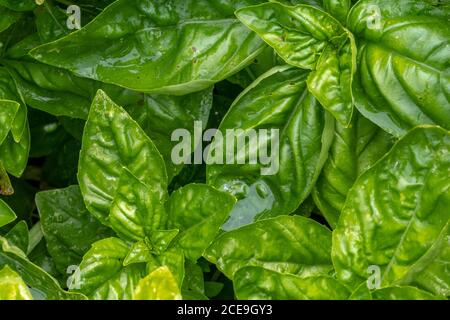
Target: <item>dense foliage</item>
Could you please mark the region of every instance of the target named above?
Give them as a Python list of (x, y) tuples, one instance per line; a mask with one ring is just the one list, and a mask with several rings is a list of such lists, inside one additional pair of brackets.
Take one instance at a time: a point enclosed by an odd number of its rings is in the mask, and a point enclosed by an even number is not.
[[(78, 0), (68, 1), (0, 0), (0, 299), (447, 299), (450, 295), (450, 6), (447, 0), (277, 0)], [(251, 161), (257, 150), (244, 138), (244, 158), (229, 165), (212, 161), (178, 163), (173, 160), (173, 132), (180, 129), (197, 135), (195, 124), (200, 123), (200, 133), (216, 128), (221, 132), (239, 129), (242, 136), (250, 130), (278, 130), (277, 142), (268, 134), (259, 137), (266, 146), (278, 147), (277, 171), (264, 175), (265, 164)], [(187, 143), (196, 150), (209, 145), (208, 161), (225, 140), (216, 135), (213, 140)], [(79, 22), (81, 29), (69, 28)]]

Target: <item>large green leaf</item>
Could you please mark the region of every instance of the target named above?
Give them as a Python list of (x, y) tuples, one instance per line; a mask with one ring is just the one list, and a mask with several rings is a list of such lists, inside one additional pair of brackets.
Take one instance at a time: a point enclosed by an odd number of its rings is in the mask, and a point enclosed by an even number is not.
[(393, 140), (391, 136), (360, 115), (356, 114), (350, 127), (346, 128), (336, 122), (334, 137), (328, 158), (312, 193), (317, 206), (332, 228), (336, 227), (341, 211), (347, 197), (347, 193), (354, 183), (357, 177), (371, 166), (389, 151), (393, 144)]
[(362, 0), (352, 10), (348, 18), (349, 28), (359, 37), (359, 68), (354, 83), (355, 104), (362, 114), (385, 130), (397, 136), (401, 136), (416, 125), (435, 124), (450, 130), (450, 70), (448, 62), (450, 59), (448, 18), (444, 10), (440, 10), (430, 2), (415, 0), (406, 1), (374, 0)]
[(176, 244), (184, 250), (186, 257), (194, 261), (200, 258), (205, 250), (211, 243), (219, 232), (221, 226), (225, 221), (228, 215), (236, 202), (235, 198), (227, 193), (221, 192), (209, 186), (200, 184), (190, 184), (172, 193), (166, 205), (168, 217), (168, 229), (180, 229), (180, 233), (176, 240)]
[(143, 95), (135, 92), (111, 85), (92, 80), (79, 77), (74, 75), (66, 70), (46, 65), (41, 63), (16, 60), (3, 60), (2, 62), (8, 67), (8, 71), (14, 79), (21, 94), (27, 104), (33, 108), (49, 113), (56, 116), (67, 116), (72, 118), (87, 119), (92, 100), (99, 89), (105, 91), (108, 96), (120, 105), (126, 106), (135, 104), (143, 99)]
[(112, 232), (98, 222), (86, 209), (78, 186), (71, 186), (67, 188), (40, 192), (36, 196), (36, 204), (39, 214), (43, 232), (46, 240), (48, 250), (60, 272), (66, 275), (68, 267), (79, 264), (83, 256), (90, 248), (92, 244), (98, 240), (112, 235)]
[[(209, 184), (221, 190), (229, 192), (239, 199), (223, 229), (230, 230), (258, 219), (293, 213), (309, 195), (324, 163), (332, 137), (334, 123), (332, 117), (326, 114), (312, 95), (307, 92), (306, 83), (307, 73), (295, 68), (284, 66), (275, 68), (262, 76), (238, 97), (220, 125), (219, 130), (210, 148), (207, 169), (207, 179)], [(272, 163), (263, 163), (261, 156), (266, 151)], [(233, 130), (235, 137), (227, 137), (227, 130)], [(227, 149), (233, 145), (231, 163), (228, 159), (231, 154)], [(251, 132), (256, 133), (256, 138), (251, 138)]]
[(276, 218), (259, 221), (236, 230), (225, 233), (217, 238), (207, 250), (204, 256), (213, 263), (228, 277), (232, 279), (236, 271), (243, 267), (250, 266), (257, 266), (283, 273), (290, 273), (305, 277), (326, 274), (332, 270), (331, 259), (331, 233), (327, 228), (311, 219), (298, 216), (281, 216)]
[(233, 281), (235, 293), (238, 299), (247, 300), (344, 300), (348, 298), (350, 294), (346, 287), (330, 276), (319, 276), (303, 278), (295, 275), (288, 274), (284, 274), (258, 267), (245, 267), (236, 272)]
[(78, 178), (79, 184), (88, 210), (103, 223), (109, 225), (109, 218), (110, 208), (119, 184), (119, 180), (124, 168), (128, 169), (138, 180), (160, 194), (165, 194), (167, 189), (167, 176), (163, 159), (153, 143), (135, 121), (120, 107), (115, 104), (103, 91), (99, 90), (93, 102), (84, 131), (82, 147), (80, 155)]
[(134, 291), (140, 279), (146, 275), (145, 268), (145, 264), (134, 264), (124, 267), (123, 262), (130, 248), (126, 242), (117, 238), (108, 238), (99, 241), (93, 244), (91, 249), (85, 254), (79, 268), (70, 279), (70, 289), (86, 294), (89, 298), (99, 300), (127, 300), (131, 299)]
[(241, 6), (260, 3), (260, 0), (243, 0), (237, 1), (225, 0), (174, 0), (163, 2), (154, 2), (135, 0), (119, 0), (108, 7), (95, 19), (85, 27), (59, 40), (34, 49), (31, 54), (34, 58), (45, 63), (70, 70), (78, 75), (144, 92), (155, 92), (181, 95), (205, 89), (245, 67), (260, 51), (264, 46), (257, 36), (243, 26), (234, 16), (234, 11)]
[[(172, 133), (176, 130), (187, 130), (192, 136), (200, 134), (194, 131), (194, 122), (197, 121), (201, 122), (201, 129), (205, 129), (208, 121), (213, 100), (211, 87), (209, 89), (188, 95), (184, 96), (150, 95), (145, 96), (143, 105), (137, 104), (125, 108), (138, 123), (152, 140), (165, 159), (166, 167), (168, 172), (169, 180), (178, 174), (186, 163), (179, 164), (175, 164), (172, 158), (172, 150), (179, 141), (172, 141)], [(196, 147), (194, 139), (191, 141), (193, 149)]]
[(7, 265), (21, 276), (24, 281), (32, 290), (33, 297), (37, 299), (64, 300), (75, 300), (84, 299), (84, 296), (76, 293), (70, 293), (63, 291), (56, 280), (39, 267), (28, 260), (25, 254), (21, 250), (14, 246), (11, 246), (5, 238), (0, 237), (0, 267)]
[(287, 6), (277, 3), (266, 3), (260, 5), (241, 9), (236, 12), (239, 19), (272, 47), (288, 63), (299, 68), (312, 70), (308, 78), (308, 88), (326, 109), (330, 111), (343, 125), (348, 125), (351, 120), (353, 109), (352, 84), (353, 77), (356, 67), (356, 48), (353, 35), (348, 31), (336, 20), (324, 11), (309, 5)]
[(32, 300), (33, 298), (30, 292), (28, 287), (19, 275), (9, 267), (5, 266), (4, 268), (0, 270), (0, 300)]
[[(448, 178), (450, 173), (450, 133), (438, 127), (421, 127), (413, 130), (397, 143), (391, 151), (374, 166), (359, 177), (349, 193), (336, 229), (333, 235), (333, 262), (339, 279), (351, 286), (355, 287), (370, 275), (371, 268), (379, 268), (379, 282), (381, 286), (404, 285), (410, 283), (439, 256), (448, 245), (448, 232), (450, 217), (450, 182)], [(448, 288), (450, 281), (448, 272), (437, 269), (439, 273), (433, 274)]]

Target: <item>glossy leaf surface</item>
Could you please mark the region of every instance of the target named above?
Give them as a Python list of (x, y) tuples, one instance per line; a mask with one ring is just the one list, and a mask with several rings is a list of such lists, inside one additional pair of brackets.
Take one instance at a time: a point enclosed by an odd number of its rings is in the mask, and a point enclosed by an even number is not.
[(236, 294), (238, 299), (245, 300), (344, 300), (348, 298), (349, 294), (348, 290), (334, 278), (327, 276), (308, 277), (304, 278), (289, 274), (284, 274), (258, 267), (247, 267), (241, 269), (236, 273), (233, 281)]
[[(207, 167), (207, 176), (208, 184), (234, 195), (238, 200), (224, 229), (230, 230), (252, 222), (257, 219), (272, 217), (293, 212), (308, 196), (319, 174), (325, 160), (331, 140), (333, 127), (333, 120), (325, 114), (318, 102), (306, 89), (306, 72), (285, 66), (275, 68), (262, 76), (241, 94), (233, 104), (219, 127), (220, 136), (216, 136), (209, 150), (209, 163)], [(236, 153), (229, 158), (229, 145), (234, 146)], [(226, 131), (232, 128), (234, 136), (227, 137)], [(269, 156), (264, 161), (264, 155)]]
[[(182, 95), (205, 89), (245, 67), (264, 46), (261, 40), (234, 18), (234, 11), (240, 7), (261, 2), (257, 0), (223, 1), (174, 0), (166, 2), (142, 2), (138, 0), (119, 0), (108, 7), (95, 19), (84, 28), (57, 41), (35, 49), (31, 54), (34, 58), (45, 63), (70, 70), (78, 75), (144, 92), (152, 92)], [(222, 63), (217, 63), (218, 58)]]
[[(398, 142), (390, 152), (374, 166), (359, 177), (349, 193), (336, 229), (333, 235), (333, 262), (339, 279), (351, 286), (356, 286), (370, 275), (370, 266), (379, 268), (381, 286), (386, 286), (407, 284), (429, 266), (448, 244), (447, 239), (450, 217), (448, 209), (450, 202), (449, 176), (450, 172), (450, 134), (441, 128), (433, 127), (416, 128)], [(448, 274), (443, 273), (442, 281), (448, 283)]]
[(225, 221), (235, 203), (235, 198), (226, 193), (217, 190), (207, 185), (194, 184), (190, 184), (172, 193), (170, 198), (166, 205), (168, 217), (168, 227), (171, 229), (179, 229), (180, 233), (176, 240), (176, 244), (184, 250), (186, 257), (194, 261), (201, 257), (204, 251), (211, 243), (219, 232), (221, 226)]
[(305, 277), (327, 274), (333, 269), (330, 256), (331, 248), (331, 233), (327, 228), (312, 220), (297, 216), (281, 216), (276, 218), (260, 221), (223, 234), (217, 238), (205, 253), (204, 257), (216, 265), (228, 278), (233, 279), (235, 272), (243, 267), (256, 266), (283, 273), (290, 273)]
[(363, 115), (391, 134), (401, 136), (417, 125), (435, 124), (450, 130), (450, 105), (449, 101), (450, 85), (449, 61), (450, 53), (448, 49), (450, 34), (445, 8), (441, 10), (429, 3), (417, 0), (396, 2), (385, 0), (365, 0), (359, 2), (349, 14), (349, 28), (360, 38), (358, 60), (359, 70), (354, 83), (354, 91), (356, 106)]
[(109, 99), (104, 92), (99, 91), (94, 100), (91, 108), (89, 117), (84, 130), (82, 149), (80, 155), (78, 178), (81, 190), (88, 210), (97, 218), (109, 226), (109, 211), (119, 184), (119, 180), (124, 168), (128, 169), (138, 180), (150, 187), (156, 192), (163, 194), (167, 191), (167, 176), (163, 159), (152, 142), (134, 120), (124, 110)]

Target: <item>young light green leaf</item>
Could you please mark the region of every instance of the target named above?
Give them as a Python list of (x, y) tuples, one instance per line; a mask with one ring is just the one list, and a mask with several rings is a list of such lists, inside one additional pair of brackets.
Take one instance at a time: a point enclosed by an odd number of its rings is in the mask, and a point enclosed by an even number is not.
[(57, 281), (42, 269), (28, 260), (25, 254), (19, 248), (10, 245), (6, 239), (0, 236), (0, 267), (3, 267), (7, 265), (21, 276), (21, 277), (28, 286), (32, 288), (33, 297), (37, 299), (62, 300), (75, 300), (86, 299), (83, 295), (75, 293), (69, 293), (61, 289), (61, 288)]
[(295, 274), (303, 278), (313, 276), (326, 274), (334, 269), (331, 264), (331, 233), (327, 228), (311, 219), (298, 216), (281, 216), (276, 218), (259, 221), (236, 230), (225, 233), (217, 238), (204, 254), (205, 258), (216, 265), (228, 278), (233, 279), (235, 272), (243, 267), (252, 266), (257, 266), (278, 272)]
[[(374, 166), (359, 177), (349, 193), (333, 236), (333, 263), (336, 269), (338, 279), (354, 288), (369, 277), (371, 268), (379, 268), (379, 281), (382, 286), (403, 285), (411, 283), (416, 275), (429, 266), (448, 244), (447, 239), (450, 217), (450, 182), (448, 178), (450, 174), (450, 133), (438, 127), (420, 127), (413, 130), (397, 143), (391, 151)], [(448, 283), (449, 277), (444, 273), (441, 281)]]
[(93, 244), (91, 249), (85, 254), (79, 268), (69, 280), (71, 289), (86, 294), (89, 298), (97, 300), (128, 300), (132, 298), (132, 295), (140, 279), (146, 275), (145, 264), (132, 264), (124, 267), (123, 262), (131, 247), (125, 242), (117, 238), (108, 238), (99, 241)]
[(79, 164), (78, 181), (88, 210), (104, 224), (110, 225), (109, 217), (110, 209), (119, 185), (119, 180), (124, 168), (128, 169), (138, 180), (159, 194), (164, 194), (167, 189), (167, 176), (163, 159), (153, 143), (135, 121), (120, 107), (115, 104), (104, 92), (100, 90), (93, 101), (88, 120), (85, 127)]
[(0, 300), (32, 300), (33, 298), (28, 287), (19, 275), (9, 267), (5, 266), (4, 268), (0, 270)]
[(139, 0), (119, 0), (106, 8), (101, 14), (85, 27), (59, 40), (34, 49), (30, 54), (36, 59), (44, 63), (67, 69), (80, 76), (118, 85), (138, 91), (181, 95), (203, 90), (224, 79), (245, 67), (264, 47), (261, 40), (234, 17), (234, 11), (241, 6), (261, 3), (261, 0), (243, 0), (238, 2), (229, 0), (179, 0), (167, 2), (155, 2), (143, 3)]
[(234, 197), (226, 193), (217, 190), (210, 186), (199, 184), (190, 184), (172, 193), (166, 205), (168, 217), (168, 227), (174, 229), (179, 229), (180, 233), (175, 241), (175, 245), (182, 248), (187, 258), (195, 261), (201, 257), (204, 251), (213, 241), (234, 205), (236, 201)]
[(35, 200), (48, 250), (54, 261), (58, 270), (63, 274), (67, 274), (67, 267), (74, 265), (78, 265), (82, 259), (83, 255), (88, 251), (93, 243), (103, 238), (111, 236), (113, 233), (108, 229), (100, 224), (87, 210), (78, 186), (71, 186), (67, 188), (40, 192), (36, 196)]
[(284, 274), (259, 267), (245, 267), (236, 272), (233, 281), (234, 288), (237, 298), (243, 300), (344, 300), (348, 298), (350, 293), (346, 287), (330, 276), (319, 276), (303, 278), (295, 275), (288, 274)]
[(175, 279), (170, 271), (168, 267), (160, 267), (154, 271), (146, 277), (140, 280), (136, 289), (133, 295), (133, 300), (181, 300), (182, 298), (180, 290), (176, 283)]
[[(238, 200), (223, 230), (231, 230), (256, 220), (294, 212), (309, 195), (326, 159), (332, 136), (334, 123), (332, 117), (324, 112), (317, 101), (307, 90), (306, 83), (307, 72), (288, 66), (274, 68), (256, 81), (238, 97), (223, 120), (208, 151), (207, 174), (208, 184), (234, 195)], [(229, 146), (234, 146), (234, 150), (228, 151)], [(230, 137), (227, 133), (228, 129), (233, 133)]]
[(185, 258), (184, 254), (182, 250), (178, 248), (171, 248), (163, 252), (158, 255), (154, 255), (155, 259), (148, 262), (147, 265), (147, 273), (150, 273), (162, 266), (169, 268), (179, 288), (181, 288), (185, 277)]

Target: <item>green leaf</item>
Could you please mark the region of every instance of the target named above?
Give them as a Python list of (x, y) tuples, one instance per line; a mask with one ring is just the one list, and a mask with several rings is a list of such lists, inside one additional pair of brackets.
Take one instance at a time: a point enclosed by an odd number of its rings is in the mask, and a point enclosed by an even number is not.
[(350, 10), (352, 5), (352, 1), (350, 0), (324, 0), (323, 3), (324, 9), (328, 12), (334, 17), (342, 23), (345, 24), (347, 21), (347, 16)]
[(187, 258), (195, 261), (201, 257), (204, 251), (213, 241), (234, 205), (236, 201), (234, 197), (226, 193), (217, 190), (207, 185), (195, 184), (190, 184), (172, 193), (166, 205), (168, 217), (168, 227), (174, 229), (179, 229), (180, 233), (175, 241), (176, 245), (182, 248)]
[(2, 227), (8, 224), (16, 219), (16, 215), (12, 209), (2, 200), (0, 198), (0, 227)]
[(34, 9), (37, 6), (35, 0), (0, 0), (0, 6), (3, 6), (12, 10), (19, 11), (30, 11)]
[[(176, 165), (172, 159), (172, 150), (179, 141), (173, 141), (172, 134), (177, 130), (187, 130), (192, 136), (202, 134), (194, 131), (194, 121), (202, 121), (202, 131), (207, 125), (213, 100), (211, 87), (209, 89), (188, 95), (184, 96), (150, 95), (145, 95), (143, 105), (138, 103), (125, 108), (138, 123), (155, 144), (158, 149), (161, 153), (165, 161), (169, 177), (169, 181), (181, 171), (184, 163)], [(192, 140), (192, 151), (196, 148), (195, 139)]]
[(77, 300), (84, 299), (84, 296), (76, 293), (70, 293), (63, 291), (56, 280), (39, 267), (28, 260), (23, 252), (16, 247), (10, 245), (6, 239), (0, 236), (0, 267), (7, 265), (21, 276), (24, 281), (31, 289), (34, 298), (37, 299), (62, 300)]
[(154, 231), (160, 229), (165, 223), (164, 219), (166, 217), (163, 203), (166, 199), (167, 195), (167, 191), (157, 187), (150, 187), (139, 181), (128, 169), (124, 168), (119, 178), (117, 189), (112, 202), (108, 220), (113, 230), (123, 239), (133, 241), (142, 240), (147, 236), (151, 236)]
[(8, 172), (16, 177), (20, 177), (23, 173), (25, 169), (28, 162), (28, 157), (30, 149), (30, 132), (28, 122), (28, 120), (25, 120), (25, 128), (19, 140), (15, 141), (12, 133), (10, 132), (0, 147), (0, 159), (2, 162), (4, 167)]
[(138, 285), (133, 295), (133, 300), (181, 300), (181, 293), (178, 287), (175, 279), (170, 271), (167, 267), (160, 267), (143, 279), (139, 281)]
[(391, 134), (400, 137), (417, 125), (436, 124), (446, 129), (450, 129), (450, 104), (448, 99), (450, 91), (450, 76), (448, 63), (450, 56), (448, 45), (449, 33), (447, 12), (427, 2), (415, 0), (396, 2), (385, 0), (362, 0), (351, 11), (348, 19), (349, 27), (359, 39), (358, 70), (354, 83), (355, 105), (363, 115)]
[(53, 41), (57, 39), (70, 33), (70, 31), (67, 26), (68, 15), (65, 10), (63, 10), (58, 7), (53, 5), (51, 2), (47, 1), (43, 6), (34, 11), (36, 18), (36, 23), (37, 31), (42, 42), (45, 43)]
[(327, 276), (308, 277), (304, 278), (297, 276), (288, 274), (284, 274), (258, 267), (246, 267), (239, 270), (235, 275), (233, 282), (237, 298), (243, 300), (346, 300), (350, 294), (347, 289), (334, 278)]
[(29, 232), (27, 224), (25, 221), (19, 221), (5, 236), (6, 240), (7, 239), (11, 246), (15, 246), (21, 250), (25, 253), (29, 252), (28, 251), (29, 241)]
[(450, 230), (448, 231), (445, 239), (439, 243), (440, 247), (436, 247), (435, 252), (431, 257), (432, 260), (430, 264), (415, 275), (412, 281), (412, 285), (416, 286), (440, 296), (450, 296), (450, 274), (449, 270), (450, 266)]
[[(292, 67), (285, 66), (274, 68), (256, 81), (238, 97), (223, 120), (208, 153), (207, 178), (208, 184), (234, 195), (238, 201), (223, 229), (230, 230), (257, 220), (294, 212), (309, 195), (326, 159), (332, 136), (334, 123), (332, 117), (325, 113), (317, 101), (308, 91), (306, 87), (307, 72)], [(231, 128), (234, 136), (227, 136), (226, 132)], [(229, 146), (234, 146), (230, 160)], [(256, 129), (256, 137), (251, 138)]]
[(4, 31), (10, 27), (12, 25), (21, 17), (21, 13), (13, 11), (7, 8), (0, 6), (0, 33)]
[(117, 85), (139, 91), (181, 95), (203, 90), (224, 79), (248, 65), (253, 58), (258, 55), (264, 46), (257, 36), (243, 26), (234, 16), (234, 11), (240, 7), (261, 2), (261, 0), (243, 0), (238, 2), (227, 0), (178, 0), (167, 2), (159, 2), (143, 3), (139, 0), (119, 0), (106, 8), (101, 14), (85, 27), (59, 40), (34, 49), (30, 54), (39, 61), (73, 71), (77, 75)]
[(88, 210), (104, 224), (110, 225), (109, 219), (110, 209), (119, 186), (119, 179), (126, 167), (139, 181), (160, 194), (164, 194), (167, 189), (167, 176), (163, 159), (153, 143), (139, 126), (123, 109), (112, 102), (106, 94), (100, 90), (93, 102), (84, 132), (79, 164), (78, 181)]
[(388, 287), (390, 288), (385, 288), (372, 292), (372, 296), (374, 300), (433, 300), (446, 300), (442, 297), (434, 296), (427, 292), (418, 289), (414, 287)]
[(196, 294), (205, 295), (205, 284), (204, 280), (203, 271), (199, 265), (188, 260), (186, 260), (185, 265), (185, 276), (183, 280), (182, 288), (183, 294), (183, 298), (186, 299), (185, 294)]
[[(411, 283), (416, 275), (429, 266), (448, 244), (448, 232), (450, 217), (450, 183), (448, 177), (450, 173), (450, 133), (438, 127), (421, 127), (413, 130), (397, 143), (391, 151), (374, 166), (359, 177), (349, 193), (336, 229), (333, 235), (333, 261), (339, 280), (355, 288), (370, 275), (370, 268), (379, 268), (380, 282), (381, 286), (403, 285)], [(447, 272), (435, 275), (448, 287), (450, 279)]]
[(321, 10), (309, 5), (287, 6), (277, 3), (267, 3), (238, 10), (236, 14), (242, 22), (254, 31), (278, 53), (287, 63), (300, 68), (312, 70), (308, 80), (308, 88), (324, 107), (332, 113), (341, 124), (348, 125), (351, 120), (353, 109), (352, 82), (356, 67), (356, 45), (352, 34), (330, 15)]
[(335, 228), (346, 199), (348, 191), (353, 185), (357, 177), (365, 171), (389, 151), (393, 144), (393, 138), (388, 134), (357, 113), (354, 118), (350, 127), (346, 128), (336, 122), (333, 142), (331, 146), (329, 155), (321, 174), (315, 186), (312, 194), (314, 198), (315, 203), (330, 225)]
[(283, 273), (297, 274), (303, 278), (313, 276), (326, 274), (332, 270), (331, 259), (331, 233), (327, 228), (311, 219), (298, 216), (281, 216), (276, 218), (264, 220), (245, 226), (233, 231), (225, 233), (217, 238), (207, 250), (204, 256), (229, 278), (232, 279), (236, 271), (243, 267), (256, 266)]
[(12, 185), (9, 177), (0, 160), (0, 195), (6, 196), (10, 196), (14, 194), (14, 189)]
[[(41, 239), (41, 240), (38, 244), (28, 255), (29, 260), (33, 263), (41, 268), (56, 279), (62, 284), (70, 274), (71, 269), (63, 275), (57, 270), (54, 260), (49, 253), (47, 249), (45, 239)], [(64, 283), (64, 287), (68, 287), (65, 285), (68, 283)]]
[(154, 262), (155, 259), (152, 254), (152, 249), (145, 241), (141, 240), (136, 242), (132, 245), (123, 262), (123, 266), (127, 267), (126, 266), (137, 263), (141, 263)]
[(40, 192), (36, 196), (36, 204), (39, 214), (43, 232), (46, 240), (48, 250), (60, 272), (66, 274), (68, 267), (79, 264), (83, 256), (90, 248), (93, 243), (103, 238), (111, 236), (112, 232), (100, 224), (86, 209), (78, 186), (71, 186), (67, 188)]
[(91, 299), (100, 300), (130, 300), (139, 280), (146, 275), (145, 268), (145, 264), (134, 264), (124, 267), (123, 262), (130, 248), (126, 242), (117, 238), (108, 238), (99, 241), (93, 244), (91, 249), (85, 254), (79, 268), (69, 280), (71, 289), (84, 293)]
[(5, 266), (4, 268), (0, 270), (0, 300), (32, 300), (33, 298), (30, 292), (28, 287), (19, 275), (9, 267)]
[(131, 105), (136, 103), (142, 99), (142, 94), (123, 89), (115, 86), (106, 84), (88, 79), (78, 77), (66, 70), (35, 62), (29, 62), (14, 60), (3, 60), (2, 63), (6, 65), (10, 74), (14, 79), (21, 94), (27, 104), (33, 108), (49, 113), (56, 116), (65, 116), (80, 119), (87, 119), (91, 103), (99, 89), (104, 91), (117, 103), (124, 105)]
[(177, 248), (171, 248), (166, 251), (159, 254), (158, 256), (154, 256), (155, 259), (147, 263), (147, 273), (151, 273), (158, 268), (164, 266), (168, 267), (175, 279), (179, 288), (181, 288), (185, 277), (185, 258), (182, 250)]

